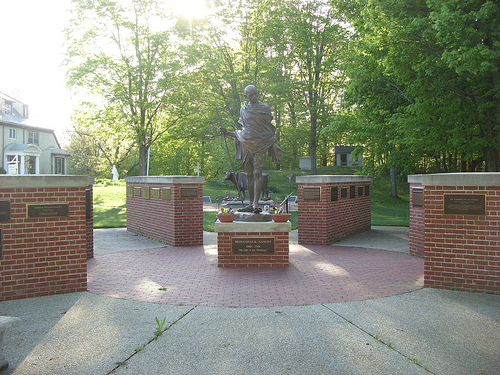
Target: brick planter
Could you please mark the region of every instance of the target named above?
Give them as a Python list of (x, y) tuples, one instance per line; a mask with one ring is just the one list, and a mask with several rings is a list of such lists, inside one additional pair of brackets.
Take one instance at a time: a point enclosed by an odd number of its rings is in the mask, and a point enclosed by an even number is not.
[(325, 245), (363, 232), (371, 228), (371, 177), (367, 176), (321, 175), (312, 175), (310, 176), (298, 176), (296, 180), (298, 184), (298, 240), (300, 244), (314, 244)]
[(55, 175), (29, 176), (25, 175), (15, 176), (0, 176), (0, 301), (83, 291), (87, 289), (87, 258), (93, 256), (92, 178), (84, 176), (69, 176)]
[[(218, 234), (218, 267), (289, 267), (289, 233), (291, 230), (291, 222), (282, 223), (268, 222), (261, 223), (245, 222), (222, 223), (218, 221), (215, 224), (215, 230)], [(269, 252), (272, 246), (273, 252)], [(248, 246), (244, 245), (247, 241)]]
[(203, 245), (203, 189), (204, 177), (178, 176), (153, 176), (149, 177), (130, 177), (125, 179), (127, 186), (127, 230), (133, 233), (151, 238), (168, 244), (172, 246), (186, 246)]
[(409, 176), (410, 190), (410, 249), (412, 253), (424, 256), (425, 269), (424, 276), (424, 286), (429, 287), (483, 292), (488, 291), (500, 292), (500, 173), (496, 173), (461, 173), (418, 175)]

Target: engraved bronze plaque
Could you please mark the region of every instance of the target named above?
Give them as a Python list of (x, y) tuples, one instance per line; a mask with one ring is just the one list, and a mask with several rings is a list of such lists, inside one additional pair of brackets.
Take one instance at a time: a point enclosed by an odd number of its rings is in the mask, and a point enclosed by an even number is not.
[(11, 211), (10, 208), (10, 202), (8, 201), (0, 201), (0, 222), (6, 222), (10, 220)]
[(413, 188), (412, 191), (412, 206), (415, 207), (423, 207), (424, 202), (423, 193), (423, 188)]
[(350, 196), (351, 200), (353, 198), (355, 198), (356, 188), (355, 186), (350, 186)]
[(133, 187), (131, 185), (127, 185), (126, 188), (126, 196), (130, 198), (132, 198), (134, 195)]
[(160, 189), (158, 188), (152, 188), (151, 191), (152, 198), (160, 198)]
[(467, 215), (486, 215), (486, 195), (474, 194), (444, 194), (444, 214)]
[(331, 190), (331, 201), (337, 201), (338, 199), (338, 187), (332, 187)]
[(197, 187), (181, 187), (181, 197), (185, 198), (192, 197), (197, 197), (198, 193), (198, 191)]
[(358, 187), (358, 195), (359, 197), (363, 196), (364, 192), (363, 194), (364, 188), (362, 187)]
[(143, 188), (143, 198), (149, 200), (150, 198), (150, 188), (147, 186)]
[(368, 185), (366, 186), (365, 187), (365, 196), (369, 196), (370, 194), (370, 186)]
[(274, 245), (275, 237), (232, 237), (232, 254), (245, 254), (249, 255), (253, 254), (257, 255), (264, 254), (274, 254)]
[(141, 193), (142, 189), (141, 187), (134, 187), (134, 194), (133, 192), (134, 197), (141, 197)]
[(304, 187), (303, 189), (303, 193), (304, 201), (320, 201), (321, 199), (321, 187)]
[(162, 194), (163, 200), (171, 200), (171, 189), (169, 188), (163, 188), (162, 190)]
[(348, 196), (348, 189), (346, 188), (341, 188), (341, 198), (347, 198)]
[(52, 204), (27, 204), (27, 217), (30, 218), (53, 217), (61, 217), (68, 216), (69, 210), (69, 205), (64, 203), (56, 203)]

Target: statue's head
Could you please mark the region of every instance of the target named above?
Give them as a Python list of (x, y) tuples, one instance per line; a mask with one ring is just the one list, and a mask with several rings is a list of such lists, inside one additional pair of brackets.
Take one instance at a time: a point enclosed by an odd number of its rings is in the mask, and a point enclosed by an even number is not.
[(251, 103), (255, 103), (258, 102), (258, 92), (257, 88), (253, 85), (248, 85), (245, 89), (245, 98), (247, 98)]

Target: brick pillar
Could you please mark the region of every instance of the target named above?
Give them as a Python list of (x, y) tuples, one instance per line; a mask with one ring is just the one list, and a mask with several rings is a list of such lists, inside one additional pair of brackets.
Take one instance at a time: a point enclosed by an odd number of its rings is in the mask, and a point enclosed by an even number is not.
[(149, 177), (129, 177), (125, 179), (127, 186), (127, 230), (133, 233), (151, 238), (168, 244), (172, 246), (188, 246), (203, 245), (203, 189), (204, 177), (180, 176), (153, 176)]
[[(410, 232), (410, 242), (418, 243), (423, 236), (424, 248), (424, 286), (429, 287), (484, 292), (500, 292), (500, 172), (490, 173), (458, 173), (419, 175), (409, 176), (411, 187), (423, 186), (423, 226), (421, 217), (409, 220), (411, 225), (416, 225)], [(411, 214), (420, 215), (417, 211), (411, 211)]]
[(93, 243), (93, 232), (88, 232), (87, 205), (87, 190), (92, 189), (93, 179), (86, 176), (42, 175), (2, 175), (0, 179), (0, 301), (83, 291), (87, 289), (87, 257), (89, 244)]
[(326, 244), (361, 233), (371, 228), (371, 177), (367, 176), (332, 175), (313, 175), (309, 176), (300, 176), (296, 178), (298, 185), (298, 240), (300, 244)]

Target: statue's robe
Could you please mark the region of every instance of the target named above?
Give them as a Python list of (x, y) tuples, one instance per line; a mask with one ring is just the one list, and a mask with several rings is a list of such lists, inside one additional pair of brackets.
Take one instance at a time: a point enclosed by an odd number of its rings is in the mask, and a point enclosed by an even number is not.
[(245, 161), (249, 154), (258, 155), (268, 153), (274, 162), (278, 162), (282, 160), (282, 149), (276, 144), (275, 133), (275, 128), (272, 122), (271, 110), (269, 106), (261, 102), (253, 104), (246, 102), (240, 111), (240, 119), (237, 121), (241, 124), (242, 129), (235, 132), (236, 138), (235, 142), (236, 148), (236, 159)]

